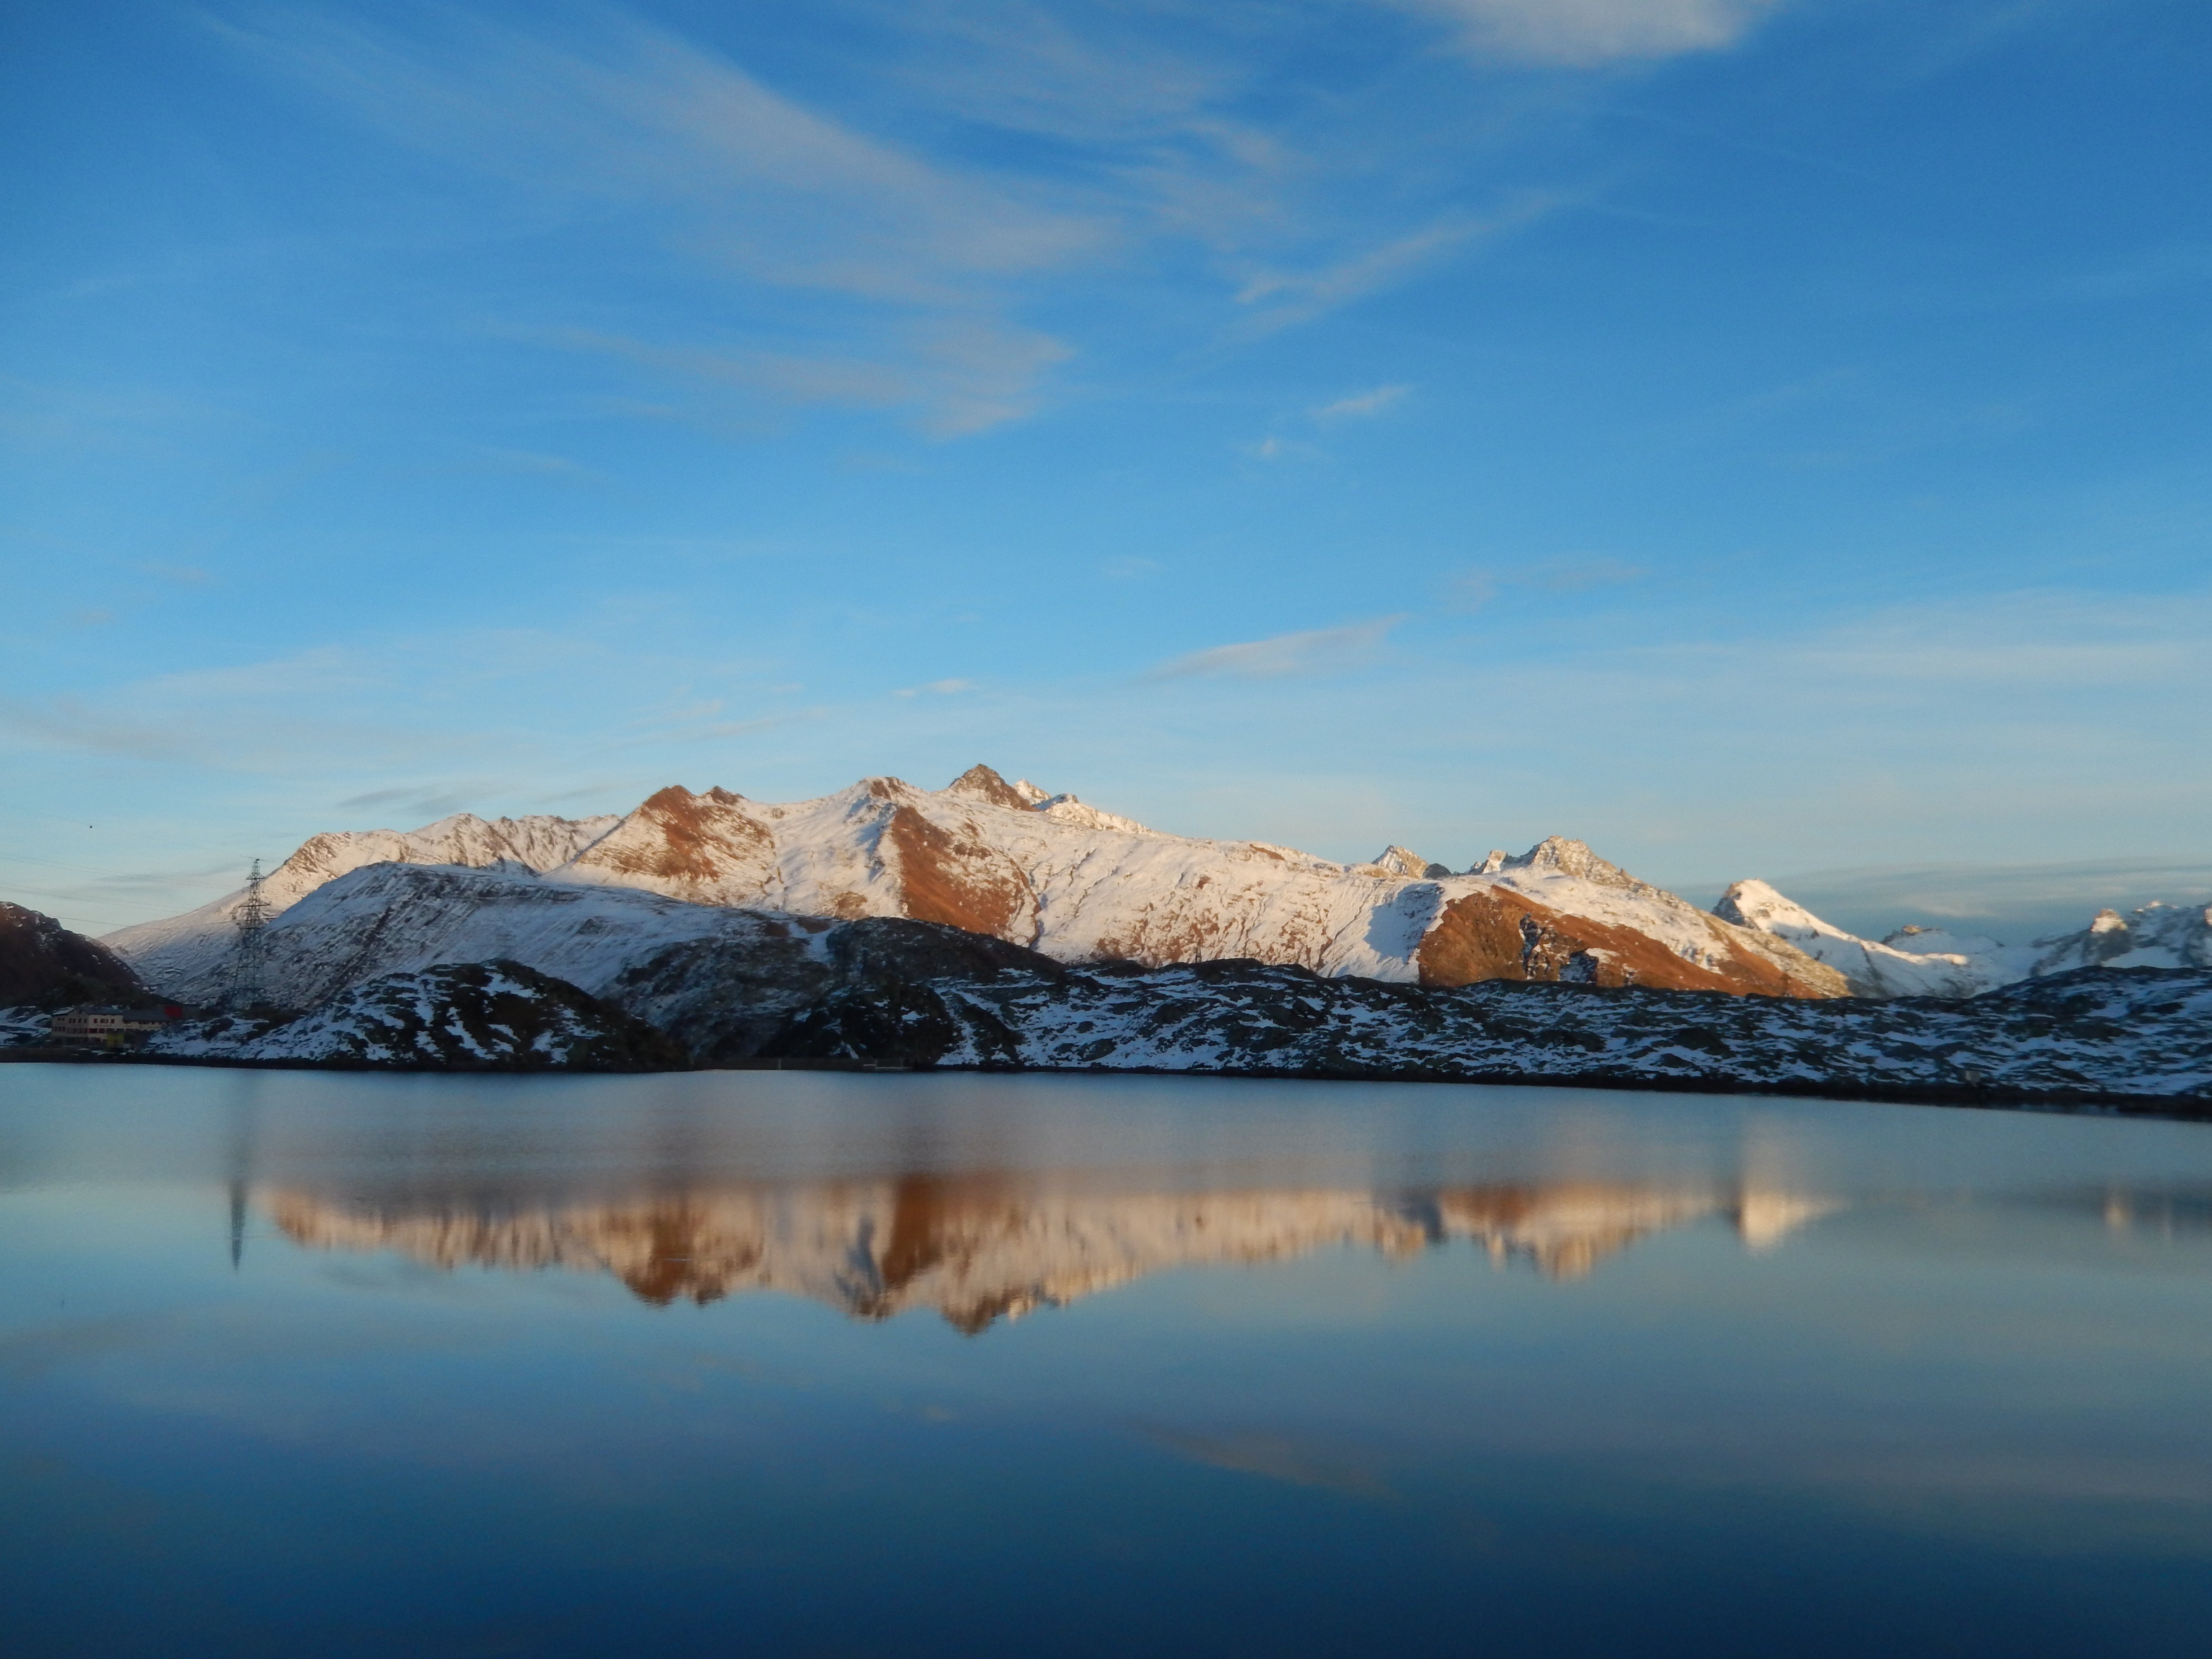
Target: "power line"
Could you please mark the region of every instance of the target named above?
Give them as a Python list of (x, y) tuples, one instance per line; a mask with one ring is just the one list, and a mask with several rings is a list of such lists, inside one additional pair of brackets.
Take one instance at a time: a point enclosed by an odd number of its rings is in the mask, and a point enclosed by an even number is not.
[(12, 883), (6, 883), (8, 890), (28, 893), (40, 896), (72, 901), (87, 896), (81, 891), (63, 892)]
[(110, 871), (96, 866), (87, 866), (64, 861), (14, 854), (0, 853), (0, 862), (36, 864), (81, 871), (100, 875), (112, 874)]

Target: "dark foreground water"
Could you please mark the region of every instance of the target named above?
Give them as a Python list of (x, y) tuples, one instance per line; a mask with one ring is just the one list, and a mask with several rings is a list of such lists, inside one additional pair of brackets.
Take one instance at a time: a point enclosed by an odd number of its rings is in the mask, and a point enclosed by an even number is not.
[(0, 1652), (25, 1655), (1041, 1654), (2201, 1654), (2212, 1650), (2212, 1128), (1910, 1108), (1505, 1089), (1150, 1079), (721, 1074), (579, 1080), (416, 1079), (21, 1066), (0, 1069)]

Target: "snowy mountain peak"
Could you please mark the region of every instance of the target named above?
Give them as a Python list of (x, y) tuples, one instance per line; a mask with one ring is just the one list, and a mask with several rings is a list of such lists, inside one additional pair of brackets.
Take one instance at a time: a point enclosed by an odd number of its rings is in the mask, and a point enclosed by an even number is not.
[(734, 878), (750, 889), (771, 860), (772, 841), (753, 804), (719, 787), (699, 795), (678, 784), (657, 791), (604, 836), (558, 867), (563, 878), (643, 886), (657, 890), (713, 901), (730, 890)]
[(1158, 833), (1134, 820), (1090, 806), (1070, 793), (1050, 796), (1035, 803), (1033, 810), (1057, 823), (1076, 828), (1111, 831), (1148, 836)]
[(969, 769), (945, 787), (945, 794), (969, 798), (1016, 811), (1029, 811), (1045, 799), (1043, 792), (1035, 790), (1035, 786), (1018, 787), (1009, 783), (991, 767), (979, 763)]
[(1730, 885), (1713, 908), (1713, 915), (1738, 924), (1774, 933), (1784, 927), (1841, 934), (1764, 881), (1753, 878), (1738, 881)]
[(1596, 855), (1586, 843), (1555, 835), (1548, 836), (1520, 857), (1503, 859), (1500, 869), (1562, 874), (1603, 886), (1643, 890), (1647, 886), (1624, 871)]
[(1366, 866), (1353, 866), (1358, 869), (1372, 869), (1388, 876), (1421, 879), (1440, 878), (1451, 873), (1446, 866), (1428, 860), (1407, 848), (1395, 844), (1388, 847)]
[(1972, 996), (2019, 975), (2005, 974), (1993, 961), (1936, 950), (1908, 933), (1909, 948), (1899, 948), (1895, 941), (1878, 943), (1863, 940), (1824, 921), (1760, 879), (1748, 879), (1732, 884), (1712, 909), (1717, 917), (1786, 939), (1808, 955), (1842, 972), (1856, 996)]

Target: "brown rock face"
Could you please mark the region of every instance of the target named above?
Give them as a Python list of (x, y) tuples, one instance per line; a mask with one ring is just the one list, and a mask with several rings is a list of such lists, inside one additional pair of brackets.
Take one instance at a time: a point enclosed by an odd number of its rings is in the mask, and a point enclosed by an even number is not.
[(1789, 997), (1826, 997), (1843, 994), (1842, 977), (1808, 961), (1799, 974), (1741, 947), (1716, 927), (1713, 966), (1689, 961), (1640, 932), (1560, 913), (1505, 888), (1491, 888), (1463, 896), (1447, 906), (1426, 934), (1416, 953), (1420, 984), (1453, 988), (1490, 979), (1568, 982)]
[(970, 768), (946, 787), (945, 793), (963, 796), (1017, 811), (1029, 811), (1031, 805), (990, 766), (979, 763)]
[(15, 904), (0, 901), (0, 1006), (34, 1005), (58, 1006), (70, 1003), (143, 995), (144, 990), (137, 975), (106, 947), (65, 928), (52, 917)]
[(748, 865), (774, 860), (774, 842), (768, 830), (743, 809), (743, 798), (718, 787), (697, 796), (680, 786), (670, 786), (646, 799), (618, 832), (586, 855), (586, 861), (618, 872), (702, 885), (721, 881)]
[(969, 830), (964, 833), (943, 828), (911, 807), (902, 805), (893, 807), (883, 832), (901, 882), (903, 914), (913, 919), (941, 923), (1024, 944), (1034, 931), (1035, 897), (1030, 884), (1018, 865)]

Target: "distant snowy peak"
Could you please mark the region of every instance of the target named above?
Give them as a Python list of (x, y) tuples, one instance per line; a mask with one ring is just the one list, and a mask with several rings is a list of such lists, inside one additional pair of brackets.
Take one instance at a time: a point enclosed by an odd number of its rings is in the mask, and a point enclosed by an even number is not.
[(2021, 981), (2091, 966), (2180, 968), (2212, 966), (2212, 909), (2151, 903), (2125, 918), (2110, 908), (2100, 911), (2087, 928), (2011, 947), (1985, 937), (1917, 927), (1901, 927), (1879, 943), (1862, 939), (1818, 918), (1762, 881), (1748, 880), (1732, 884), (1713, 911), (1724, 920), (1776, 935), (1844, 974), (1857, 995), (1884, 997), (1908, 995), (1969, 996)]
[(1502, 849), (1493, 849), (1468, 872), (1472, 875), (1494, 876), (1524, 871), (1536, 876), (1565, 875), (1598, 885), (1648, 893), (1659, 891), (1597, 855), (1585, 842), (1555, 835), (1547, 837), (1522, 854), (1512, 855)]
[(1452, 874), (1447, 866), (1426, 860), (1407, 848), (1394, 844), (1387, 848), (1367, 865), (1351, 866), (1355, 873), (1414, 879), (1436, 879)]
[(978, 763), (949, 783), (943, 793), (972, 799), (1015, 811), (1032, 810), (1048, 799), (1048, 793), (1025, 780), (1012, 784), (988, 765)]
[(1522, 856), (1502, 860), (1501, 872), (1527, 871), (1535, 874), (1561, 874), (1600, 885), (1646, 894), (1659, 891), (1595, 854), (1587, 843), (1554, 835), (1547, 837)]
[(1823, 921), (1762, 880), (1750, 879), (1732, 884), (1713, 908), (1722, 919), (1785, 939), (1799, 950), (1844, 974), (1855, 995), (1871, 997), (1922, 996), (1961, 997), (1973, 995), (2021, 976), (1996, 956), (1912, 949), (1863, 940)]
[(1156, 833), (1136, 821), (1087, 805), (1072, 793), (1049, 793), (1025, 779), (1009, 783), (990, 766), (978, 763), (949, 784), (942, 794), (1018, 811), (1036, 811), (1058, 823), (1085, 829), (1109, 830), (1144, 836)]
[(1134, 820), (1090, 806), (1071, 793), (1050, 796), (1036, 803), (1032, 809), (1056, 823), (1082, 829), (1103, 830), (1141, 836), (1152, 836), (1159, 833)]
[(1733, 884), (1713, 908), (1713, 914), (1737, 924), (1771, 931), (1788, 929), (1810, 935), (1841, 935), (1839, 932), (1790, 899), (1765, 881), (1747, 878)]
[(2212, 906), (2172, 906), (2155, 902), (2138, 908), (2125, 917), (2109, 908), (2100, 911), (2088, 927), (2074, 933), (2051, 936), (2036, 940), (2027, 949), (2036, 953), (2033, 972), (2039, 975), (2063, 972), (2075, 967), (2160, 968), (2212, 967)]

